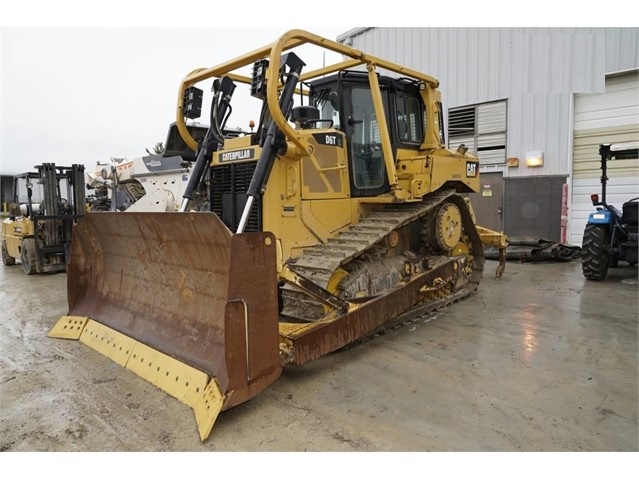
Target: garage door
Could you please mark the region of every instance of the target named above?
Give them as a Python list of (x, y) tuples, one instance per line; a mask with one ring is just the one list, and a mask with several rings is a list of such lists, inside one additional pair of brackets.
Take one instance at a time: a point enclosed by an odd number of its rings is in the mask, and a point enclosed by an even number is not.
[[(569, 242), (581, 246), (583, 233), (589, 213), (594, 210), (589, 197), (594, 193), (601, 194), (599, 145), (605, 143), (625, 143), (639, 140), (639, 69), (628, 73), (607, 76), (606, 81), (605, 93), (575, 95), (575, 108), (573, 166), (573, 173), (569, 235)], [(608, 179), (606, 201), (620, 208), (624, 201), (639, 196), (639, 159), (614, 160), (608, 164), (607, 173)]]

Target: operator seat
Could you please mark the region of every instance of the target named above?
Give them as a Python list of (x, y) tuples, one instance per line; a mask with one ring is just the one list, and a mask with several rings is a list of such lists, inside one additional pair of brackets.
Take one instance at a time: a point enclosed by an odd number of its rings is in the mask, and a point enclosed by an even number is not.
[(624, 203), (622, 207), (622, 221), (627, 225), (631, 226), (636, 232), (638, 225), (638, 215), (639, 201), (638, 203), (639, 198), (636, 198)]

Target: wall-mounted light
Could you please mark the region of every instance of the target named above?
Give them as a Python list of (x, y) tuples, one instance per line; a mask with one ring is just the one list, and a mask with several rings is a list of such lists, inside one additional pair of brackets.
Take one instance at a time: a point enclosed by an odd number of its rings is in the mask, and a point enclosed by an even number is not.
[(538, 167), (543, 166), (544, 160), (542, 151), (531, 151), (526, 153), (526, 166), (531, 167)]
[(506, 165), (509, 167), (517, 167), (519, 164), (519, 158), (517, 157), (510, 157), (506, 159)]

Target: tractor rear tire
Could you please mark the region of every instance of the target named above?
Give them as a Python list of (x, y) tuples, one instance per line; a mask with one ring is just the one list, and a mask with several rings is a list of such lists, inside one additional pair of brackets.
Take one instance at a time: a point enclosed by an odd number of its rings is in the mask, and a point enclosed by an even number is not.
[(582, 247), (582, 270), (585, 277), (590, 280), (600, 281), (605, 280), (610, 261), (610, 253), (608, 247), (609, 239), (608, 228), (604, 225), (587, 224), (584, 233)]
[(28, 275), (34, 275), (37, 271), (37, 261), (35, 247), (35, 240), (32, 238), (27, 238), (22, 240), (21, 255), (22, 270)]
[(7, 266), (15, 265), (15, 258), (9, 256), (5, 240), (3, 240), (1, 245), (1, 249), (2, 259), (4, 265)]

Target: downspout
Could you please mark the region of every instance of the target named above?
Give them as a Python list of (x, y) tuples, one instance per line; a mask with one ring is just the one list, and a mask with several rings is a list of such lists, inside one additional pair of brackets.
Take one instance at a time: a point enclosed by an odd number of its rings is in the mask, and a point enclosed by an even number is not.
[(570, 92), (569, 105), (568, 147), (567, 157), (568, 165), (568, 176), (566, 184), (568, 185), (568, 190), (566, 193), (566, 198), (567, 212), (562, 210), (561, 223), (562, 221), (561, 236), (561, 243), (569, 243), (570, 233), (569, 233), (572, 222), (572, 202), (574, 159), (574, 106), (575, 94)]

